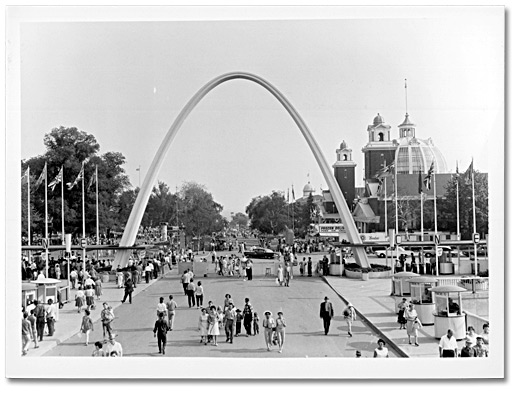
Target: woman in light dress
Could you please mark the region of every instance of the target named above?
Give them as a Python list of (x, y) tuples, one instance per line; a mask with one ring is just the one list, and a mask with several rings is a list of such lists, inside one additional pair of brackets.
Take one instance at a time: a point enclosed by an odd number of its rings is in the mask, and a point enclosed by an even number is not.
[(208, 330), (207, 335), (211, 335), (213, 340), (213, 344), (214, 346), (218, 346), (217, 341), (217, 336), (220, 335), (219, 325), (220, 321), (219, 320), (219, 316), (215, 307), (216, 306), (211, 306), (207, 319), (208, 321)]
[(201, 337), (200, 343), (204, 343), (204, 345), (207, 345), (208, 339), (208, 316), (207, 312), (205, 308), (201, 308), (201, 314), (199, 317), (199, 322), (198, 327)]
[(281, 287), (284, 283), (284, 271), (281, 264), (279, 264), (277, 271), (277, 282)]
[(411, 337), (414, 336), (415, 340), (415, 345), (418, 346), (417, 337), (418, 331), (419, 330), (415, 329), (414, 324), (417, 318), (417, 312), (414, 307), (414, 304), (410, 303), (407, 310), (405, 312), (404, 316), (406, 320), (406, 327), (407, 333), (409, 340), (409, 344), (413, 344), (411, 342)]

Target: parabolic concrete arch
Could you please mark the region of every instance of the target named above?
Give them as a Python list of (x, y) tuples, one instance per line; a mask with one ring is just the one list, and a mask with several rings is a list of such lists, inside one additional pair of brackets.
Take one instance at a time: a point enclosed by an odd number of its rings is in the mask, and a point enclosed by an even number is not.
[[(348, 241), (357, 244), (362, 243), (353, 219), (339, 186), (331, 171), (319, 146), (304, 121), (296, 110), (277, 88), (262, 78), (253, 74), (244, 72), (231, 72), (220, 76), (210, 81), (197, 92), (184, 107), (173, 123), (160, 146), (147, 173), (128, 220), (120, 244), (122, 246), (132, 246), (135, 242), (136, 236), (151, 193), (167, 153), (178, 131), (187, 117), (198, 103), (212, 90), (219, 85), (229, 80), (242, 79), (257, 83), (271, 93), (282, 105), (293, 119), (303, 135), (311, 150), (327, 183), (345, 229)], [(356, 261), (361, 267), (369, 267), (370, 265), (364, 248), (353, 248)], [(114, 265), (126, 266), (130, 255), (130, 250), (120, 250), (116, 253)]]

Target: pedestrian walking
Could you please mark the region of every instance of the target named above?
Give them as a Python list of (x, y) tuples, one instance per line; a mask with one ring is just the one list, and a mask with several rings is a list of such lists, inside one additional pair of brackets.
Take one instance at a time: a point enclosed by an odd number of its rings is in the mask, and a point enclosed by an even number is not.
[(23, 316), (21, 328), (22, 338), (22, 356), (24, 356), (28, 353), (28, 349), (30, 344), (31, 338), (31, 324), (27, 318), (29, 316), (27, 312), (23, 312)]
[(417, 335), (416, 337), (417, 332), (415, 329), (414, 325), (417, 318), (418, 317), (417, 312), (414, 307), (414, 304), (409, 304), (408, 308), (405, 312), (404, 316), (407, 320), (406, 324), (406, 328), (409, 341), (409, 344), (413, 344), (411, 342), (411, 337), (415, 335), (415, 346), (419, 346), (417, 342)]
[(131, 279), (128, 279), (125, 284), (124, 291), (124, 296), (122, 300), (121, 301), (123, 304), (126, 300), (128, 296), (129, 299), (129, 303), (132, 304), (132, 293), (134, 290), (133, 285)]
[(71, 288), (74, 289), (75, 289), (76, 282), (78, 277), (78, 274), (75, 268), (73, 268), (70, 273), (69, 278), (70, 276)]
[(304, 256), (302, 260), (300, 263), (299, 268), (300, 272), (300, 276), (304, 276), (305, 267), (306, 265), (306, 260)]
[(243, 320), (244, 328), (246, 333), (246, 337), (252, 334), (251, 330), (251, 326), (253, 321), (253, 308), (249, 300), (249, 298), (245, 298), (245, 304), (243, 310)]
[(312, 264), (311, 257), (308, 258), (307, 269), (308, 277), (312, 277), (312, 266), (313, 268)]
[(439, 353), (441, 358), (450, 358), (457, 357), (458, 349), (457, 343), (452, 330), (448, 329), (446, 334), (442, 336), (439, 342)]
[(102, 282), (99, 276), (98, 276), (95, 281), (95, 294), (97, 298), (97, 300), (100, 300), (100, 298), (102, 295)]
[(201, 337), (200, 343), (204, 343), (204, 345), (207, 345), (208, 341), (208, 315), (205, 307), (201, 309), (201, 314), (199, 317), (198, 329)]
[(48, 336), (53, 336), (55, 331), (55, 324), (57, 317), (57, 307), (49, 297), (47, 305), (45, 306), (46, 320), (47, 327), (48, 331)]
[(158, 319), (155, 323), (153, 331), (154, 333), (154, 337), (157, 337), (159, 352), (159, 354), (165, 354), (165, 349), (167, 342), (167, 333), (169, 328), (167, 322), (164, 317), (165, 316), (163, 312), (159, 312)]
[(187, 270), (185, 270), (183, 274), (181, 276), (180, 282), (181, 282), (183, 289), (184, 295), (187, 295), (187, 287), (189, 283), (189, 277), (187, 273)]
[(236, 309), (236, 332), (235, 336), (240, 336), (241, 332), (243, 316), (241, 311), (240, 309)]
[(94, 345), (95, 348), (92, 354), (92, 357), (104, 357), (105, 355), (103, 349), (103, 344), (101, 341), (97, 341)]
[(354, 308), (351, 303), (347, 301), (345, 309), (343, 311), (343, 315), (347, 325), (347, 333), (350, 337), (354, 336), (352, 334), (352, 325), (353, 321), (357, 318), (356, 312)]
[(477, 357), (476, 350), (472, 345), (472, 344), (471, 340), (467, 339), (466, 338), (465, 345), (461, 350), (460, 353), (460, 357)]
[(224, 313), (224, 327), (226, 335), (226, 342), (228, 342), (233, 343), (233, 339), (235, 328), (236, 321), (237, 317), (237, 313), (235, 310), (234, 306), (231, 302), (227, 307)]
[(111, 334), (107, 342), (105, 342), (103, 350), (105, 355), (105, 357), (111, 357), (115, 356), (113, 354), (118, 357), (123, 357), (123, 349), (121, 344), (115, 340), (115, 334)]
[(111, 307), (105, 301), (103, 304), (103, 309), (101, 312), (101, 318), (103, 333), (103, 337), (104, 339), (107, 334), (109, 337), (112, 335), (112, 323), (115, 318), (114, 312), (113, 311)]
[(328, 297), (326, 296), (325, 295), (324, 301), (321, 303), (320, 308), (320, 318), (324, 320), (323, 321), (325, 335), (329, 335), (328, 334), (330, 327), (330, 322), (334, 315), (334, 312), (332, 304), (328, 301)]
[(284, 276), (283, 269), (281, 264), (279, 264), (277, 270), (277, 280), (276, 278), (277, 283), (281, 286), (283, 286), (284, 282)]
[(172, 331), (174, 323), (175, 315), (175, 311), (177, 307), (177, 303), (173, 300), (173, 295), (169, 295), (169, 300), (166, 304), (168, 316), (168, 319), (169, 331)]
[(389, 357), (388, 350), (385, 345), (386, 345), (385, 341), (383, 339), (379, 339), (377, 343), (378, 344), (377, 348), (374, 351), (374, 358), (387, 358)]
[(80, 334), (85, 334), (86, 338), (85, 345), (88, 346), (89, 342), (89, 336), (91, 331), (94, 331), (94, 328), (92, 320), (90, 316), (90, 310), (86, 309), (84, 312), (84, 314), (80, 328)]
[(34, 342), (34, 348), (38, 348), (38, 342), (36, 326), (36, 317), (34, 313), (35, 312), (34, 308), (30, 310), (30, 311), (27, 318), (31, 325), (31, 338)]
[(406, 324), (407, 320), (404, 315), (408, 308), (408, 303), (406, 298), (403, 298), (401, 302), (397, 305), (398, 311), (398, 317), (397, 321), (400, 325), (400, 329), (406, 329)]
[(86, 301), (87, 309), (95, 309), (94, 298), (95, 294), (95, 290), (89, 285), (86, 285), (85, 291), (84, 292)]
[(152, 272), (154, 268), (152, 263), (150, 261), (146, 264), (145, 271), (145, 277), (146, 283), (149, 283), (151, 279), (152, 275)]
[(195, 291), (195, 287), (196, 287), (194, 283), (193, 278), (191, 278), (190, 277), (189, 282), (186, 288), (186, 294), (188, 298), (188, 304), (189, 308), (196, 306), (195, 305), (195, 297), (194, 295)]
[(80, 313), (82, 308), (85, 303), (85, 296), (84, 292), (81, 288), (79, 289), (78, 289), (75, 295), (75, 305), (78, 309), (77, 308), (77, 313)]
[(167, 306), (164, 302), (164, 297), (160, 297), (159, 300), (159, 305), (158, 303), (156, 310), (157, 316), (158, 318), (161, 314), (164, 316), (166, 316), (167, 312)]
[(293, 274), (292, 273), (292, 264), (291, 262), (287, 262), (286, 264), (285, 262), (284, 273), (284, 283), (286, 287), (289, 287), (290, 279), (292, 279)]
[(214, 305), (212, 305), (208, 316), (208, 335), (211, 335), (213, 342), (213, 346), (218, 346), (217, 340), (217, 336), (220, 335), (219, 325), (220, 321), (219, 316)]
[(197, 307), (202, 307), (203, 305), (203, 301), (204, 291), (201, 280), (200, 282), (199, 280), (197, 283), (197, 285), (195, 288), (195, 295)]
[(258, 312), (253, 312), (253, 335), (255, 335), (255, 336), (259, 334), (259, 317), (257, 313)]
[(277, 340), (279, 347), (279, 353), (282, 353), (284, 344), (285, 344), (285, 334), (286, 322), (282, 311), (278, 312), (278, 316), (275, 322), (275, 328), (277, 339)]
[(246, 272), (248, 281), (252, 280), (253, 278), (253, 264), (251, 259), (248, 259), (246, 265)]
[(413, 336), (415, 339), (415, 346), (419, 346), (418, 339), (418, 333), (420, 328), (422, 328), (422, 324), (418, 317), (417, 316), (412, 324), (412, 331), (410, 336), (409, 337)]
[(264, 337), (268, 352), (269, 350), (270, 352), (272, 344), (273, 339), (273, 329), (275, 328), (275, 324), (276, 324), (272, 316), (270, 311), (265, 311), (264, 314), (265, 317), (262, 324), (263, 324), (264, 330)]

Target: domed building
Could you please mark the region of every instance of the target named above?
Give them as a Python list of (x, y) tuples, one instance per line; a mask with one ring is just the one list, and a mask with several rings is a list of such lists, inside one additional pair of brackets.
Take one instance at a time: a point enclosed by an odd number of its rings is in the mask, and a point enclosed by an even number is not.
[(399, 139), (397, 139), (396, 157), (397, 169), (397, 174), (413, 174), (426, 173), (430, 167), (432, 162), (434, 163), (434, 173), (447, 173), (447, 166), (444, 157), (441, 152), (433, 143), (431, 138), (424, 140), (416, 138), (415, 133), (415, 125), (410, 120), (407, 112), (403, 123), (399, 125)]

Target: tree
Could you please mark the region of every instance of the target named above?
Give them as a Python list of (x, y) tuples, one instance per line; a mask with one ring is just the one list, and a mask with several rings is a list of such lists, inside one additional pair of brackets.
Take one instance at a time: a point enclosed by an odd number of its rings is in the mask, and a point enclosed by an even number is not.
[[(31, 158), (22, 162), (22, 172), (30, 165), (32, 175), (39, 176), (47, 162), (47, 177), (49, 184), (63, 167), (63, 178), (65, 183), (74, 181), (80, 172), (84, 161), (85, 205), (86, 232), (91, 234), (95, 233), (96, 220), (95, 203), (95, 186), (89, 189), (87, 187), (95, 171), (96, 164), (98, 168), (99, 210), (100, 230), (107, 230), (116, 225), (117, 219), (116, 201), (118, 197), (130, 184), (122, 166), (125, 162), (124, 156), (117, 152), (110, 152), (97, 156), (100, 147), (94, 136), (74, 127), (66, 128), (62, 126), (54, 129), (43, 138), (47, 150), (43, 155)], [(82, 230), (82, 199), (81, 182), (71, 189), (64, 187), (65, 232), (70, 233), (81, 234)], [(49, 232), (61, 232), (62, 205), (61, 200), (61, 184), (53, 190), (48, 189)], [(31, 210), (31, 215), (38, 213), (43, 216), (45, 211), (44, 193), (46, 193), (42, 184), (36, 191), (31, 191), (34, 210)], [(37, 225), (36, 230), (43, 234), (43, 221)]]
[(231, 218), (230, 227), (237, 228), (240, 230), (247, 228), (249, 221), (249, 219), (247, 215), (243, 213), (239, 212), (234, 214), (233, 214)]
[(251, 220), (251, 228), (265, 234), (273, 235), (277, 235), (289, 227), (290, 221), (288, 210), (288, 205), (282, 193), (274, 191), (270, 196), (259, 196), (252, 199), (252, 200), (246, 208), (246, 212)]
[(206, 191), (205, 186), (192, 182), (185, 182), (181, 188), (179, 198), (179, 212), (181, 223), (184, 225), (186, 234), (199, 237), (221, 231), (227, 225), (227, 221), (221, 214), (223, 206), (214, 201), (212, 195)]

